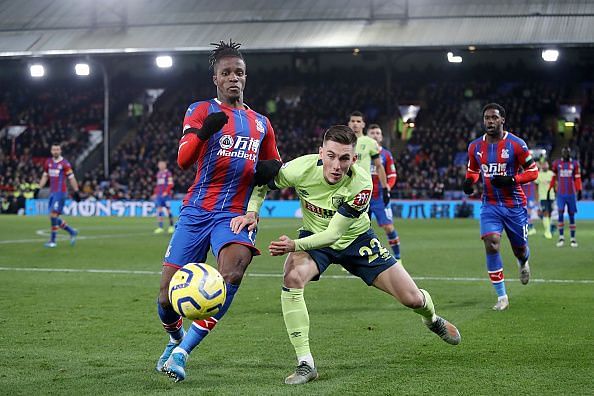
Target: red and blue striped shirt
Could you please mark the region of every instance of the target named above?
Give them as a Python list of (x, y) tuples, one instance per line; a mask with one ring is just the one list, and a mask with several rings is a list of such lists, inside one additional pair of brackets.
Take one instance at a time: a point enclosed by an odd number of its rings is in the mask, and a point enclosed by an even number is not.
[(159, 196), (165, 196), (170, 195), (174, 185), (172, 173), (167, 169), (162, 171), (158, 171), (156, 175), (156, 184), (154, 190), (154, 195)]
[(577, 190), (578, 191), (582, 189), (579, 161), (571, 159), (568, 161), (558, 159), (553, 162), (552, 169), (554, 176), (551, 182), (551, 187), (554, 187), (556, 180), (557, 182), (557, 189), (556, 191), (557, 195), (575, 195)]
[(60, 160), (56, 161), (52, 158), (48, 158), (44, 164), (44, 172), (48, 174), (49, 180), (50, 189), (50, 193), (67, 193), (66, 179), (72, 176), (74, 176), (72, 168), (69, 162), (60, 156)]
[(204, 120), (209, 114), (223, 111), (229, 118), (227, 124), (207, 140), (203, 141), (194, 133), (185, 134), (180, 141), (178, 153), (178, 164), (185, 169), (197, 162), (197, 170), (195, 179), (184, 199), (183, 204), (197, 207), (207, 211), (227, 211), (244, 213), (254, 186), (253, 180), (257, 161), (275, 159), (280, 161), (280, 156), (277, 149), (274, 131), (268, 119), (264, 116), (247, 107), (243, 109), (233, 108), (215, 99), (193, 103), (187, 110), (183, 124), (184, 130), (191, 128), (201, 129)]
[[(526, 198), (520, 184), (535, 179), (538, 175), (538, 171), (525, 142), (520, 138), (506, 131), (499, 142), (493, 144), (487, 143), (486, 134), (469, 143), (468, 154), (469, 159), (467, 173), (467, 177), (482, 177), (483, 187), (483, 193), (482, 200), (484, 204), (509, 207), (526, 207)], [(494, 187), (491, 182), (491, 177), (496, 175), (503, 176), (515, 176), (518, 183), (510, 187), (498, 188)]]
[(534, 201), (536, 196), (536, 186), (534, 182), (530, 182), (521, 185), (523, 191), (528, 201)]
[[(380, 153), (380, 159), (384, 168), (386, 175), (388, 184), (391, 190), (395, 184), (397, 179), (397, 175), (396, 171), (393, 157), (390, 151), (382, 147)], [(375, 166), (372, 161), (371, 168), (371, 173), (373, 185), (372, 199), (382, 199), (380, 194), (381, 186)]]

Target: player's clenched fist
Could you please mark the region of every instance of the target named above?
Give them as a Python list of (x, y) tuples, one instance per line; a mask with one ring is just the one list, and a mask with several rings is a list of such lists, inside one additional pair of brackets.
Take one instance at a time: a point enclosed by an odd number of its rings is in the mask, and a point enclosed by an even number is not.
[(228, 117), (223, 111), (209, 114), (205, 119), (201, 128), (200, 129), (190, 128), (186, 130), (186, 133), (195, 133), (200, 139), (205, 140), (209, 139), (212, 135), (222, 129), (224, 125), (228, 122)]
[(280, 256), (295, 251), (295, 242), (291, 239), (285, 235), (283, 235), (276, 241), (271, 241), (269, 247), (269, 251), (272, 256)]
[(465, 194), (470, 195), (472, 195), (474, 192), (472, 179), (468, 178), (464, 181), (463, 185), (463, 189)]

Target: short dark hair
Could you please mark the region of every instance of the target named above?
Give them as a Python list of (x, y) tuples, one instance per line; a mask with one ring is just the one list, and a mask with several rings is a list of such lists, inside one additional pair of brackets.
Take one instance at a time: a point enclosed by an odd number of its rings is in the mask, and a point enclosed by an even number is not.
[(354, 111), (350, 113), (349, 118), (354, 116), (355, 117), (362, 117), (364, 121), (365, 119), (364, 114), (362, 112), (358, 111)]
[(357, 136), (349, 126), (343, 125), (334, 125), (327, 129), (323, 137), (323, 144), (327, 141), (333, 141), (341, 144), (350, 145), (355, 147), (357, 143)]
[(506, 113), (504, 107), (496, 103), (490, 103), (486, 105), (485, 105), (482, 110), (482, 114), (484, 117), (484, 113), (488, 110), (491, 109), (498, 110), (500, 115), (504, 118), (506, 117)]
[(214, 70), (215, 66), (219, 60), (225, 57), (237, 57), (243, 60), (243, 56), (239, 50), (242, 44), (234, 42), (230, 39), (228, 43), (221, 40), (219, 43), (211, 43), (209, 44), (215, 47), (209, 56), (209, 62), (210, 68)]
[(50, 145), (53, 146), (57, 146), (61, 148), (61, 143), (57, 142), (54, 142)]
[(379, 124), (377, 124), (373, 123), (375, 124), (371, 124), (368, 126), (368, 130), (373, 129), (380, 129), (381, 131), (381, 128)]

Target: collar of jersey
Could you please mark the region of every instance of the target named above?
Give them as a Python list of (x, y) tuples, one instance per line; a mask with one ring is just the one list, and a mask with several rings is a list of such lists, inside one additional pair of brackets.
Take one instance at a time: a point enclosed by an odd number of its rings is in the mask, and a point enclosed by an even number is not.
[(63, 158), (61, 155), (58, 160), (54, 160), (54, 159), (52, 156), (51, 159), (54, 163), (58, 163), (63, 160)]
[[(506, 140), (506, 137), (507, 139), (509, 133), (508, 131), (504, 131), (504, 134), (501, 140)], [(485, 133), (482, 140), (485, 141), (486, 141), (487, 134)]]
[(241, 109), (233, 108), (226, 104), (222, 102), (217, 98), (214, 98), (214, 100), (219, 106), (224, 107), (230, 110), (237, 110), (242, 111), (251, 110), (251, 109), (244, 101), (243, 105), (245, 108), (246, 109)]

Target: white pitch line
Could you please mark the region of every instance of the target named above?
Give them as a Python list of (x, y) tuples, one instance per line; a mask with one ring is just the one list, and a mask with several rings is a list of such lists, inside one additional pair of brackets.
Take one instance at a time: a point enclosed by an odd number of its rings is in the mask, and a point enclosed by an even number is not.
[[(0, 267), (0, 271), (31, 272), (50, 272), (73, 273), (92, 273), (115, 274), (146, 275), (160, 275), (161, 271), (129, 270), (103, 269), (57, 268), (33, 268), (11, 267)], [(417, 277), (412, 277), (416, 280), (433, 281), (464, 282), (487, 282), (489, 278), (465, 277), (445, 277), (419, 276)], [(594, 280), (548, 279), (531, 279), (530, 282), (539, 283), (579, 284), (594, 284)], [(281, 278), (283, 275), (279, 273), (248, 273), (245, 275), (249, 277), (270, 278)], [(352, 275), (321, 275), (326, 279), (359, 279)], [(518, 279), (505, 279), (513, 282), (519, 281)]]
[[(77, 240), (104, 239), (126, 237), (130, 237), (142, 235), (152, 235), (152, 233), (143, 232), (141, 233), (137, 232), (135, 233), (109, 234), (103, 235), (91, 235), (89, 236), (85, 235), (81, 235), (77, 236)], [(37, 238), (33, 239), (29, 239), (9, 240), (0, 241), (0, 244), (13, 244), (28, 243), (47, 242), (47, 238), (44, 239)], [(60, 241), (68, 241), (70, 237), (63, 235), (58, 235), (57, 240)], [(42, 233), (38, 235), (43, 235)]]

